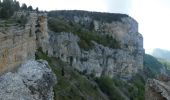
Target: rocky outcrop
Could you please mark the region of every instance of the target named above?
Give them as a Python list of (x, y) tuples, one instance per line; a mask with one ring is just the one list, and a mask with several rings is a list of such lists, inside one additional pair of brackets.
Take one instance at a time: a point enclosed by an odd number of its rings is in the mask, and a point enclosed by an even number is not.
[[(87, 74), (93, 74), (96, 76), (107, 75), (112, 77), (117, 76), (119, 76), (123, 78), (131, 78), (132, 75), (143, 69), (143, 56), (144, 52), (143, 45), (143, 40), (142, 36), (138, 31), (138, 25), (136, 21), (130, 17), (124, 17), (119, 21), (106, 22), (102, 21), (96, 20), (87, 15), (85, 16), (87, 17), (82, 17), (74, 16), (73, 19), (75, 23), (80, 23), (84, 25), (84, 27), (88, 27), (89, 24), (92, 23), (94, 27), (95, 32), (96, 32), (100, 35), (107, 35), (111, 36), (120, 42), (120, 48), (110, 48), (97, 43), (93, 40), (94, 47), (91, 49), (87, 51), (79, 47), (78, 42), (82, 39), (72, 33), (68, 32), (61, 32), (55, 33), (50, 31), (49, 33), (50, 37), (49, 41), (50, 45), (48, 52), (49, 55), (57, 57), (69, 63), (75, 68)], [(62, 17), (67, 19), (67, 17), (60, 15)]]
[(9, 72), (5, 74), (0, 77), (0, 100), (53, 100), (53, 90), (52, 88), (56, 82), (56, 78), (55, 76), (49, 68), (48, 63), (45, 61), (41, 61), (43, 60), (37, 61), (31, 60), (24, 63), (15, 73)]
[(47, 14), (46, 13), (42, 13), (41, 15), (41, 12), (38, 16), (36, 28), (37, 30), (35, 32), (36, 34), (36, 38), (37, 42), (36, 40), (37, 46), (37, 48), (42, 48), (43, 52), (47, 52), (49, 47), (49, 36), (48, 32), (47, 19)]

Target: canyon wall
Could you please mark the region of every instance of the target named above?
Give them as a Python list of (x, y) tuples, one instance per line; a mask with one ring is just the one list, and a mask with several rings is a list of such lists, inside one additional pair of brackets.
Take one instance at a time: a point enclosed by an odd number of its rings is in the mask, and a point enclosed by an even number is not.
[[(143, 45), (143, 39), (142, 35), (138, 32), (138, 23), (132, 18), (126, 15), (118, 14), (109, 14), (105, 17), (104, 15), (104, 18), (97, 13), (83, 12), (83, 11), (77, 14), (73, 10), (73, 12), (56, 11), (56, 12), (49, 14), (52, 17), (54, 17), (64, 21), (69, 24), (71, 23), (71, 26), (81, 26), (82, 30), (77, 32), (72, 32), (68, 30), (61, 30), (61, 32), (53, 32), (51, 31), (49, 32), (50, 36), (50, 43), (51, 49), (50, 47), (48, 51), (49, 55), (54, 56), (66, 62), (70, 63), (71, 66), (89, 75), (94, 74), (92, 75), (97, 76), (99, 77), (103, 75), (106, 75), (112, 77), (116, 76), (121, 77), (126, 79), (130, 78), (141, 70), (143, 69), (143, 56), (144, 52)], [(105, 46), (99, 42), (88, 40), (86, 38), (86, 41), (91, 41), (94, 46), (88, 50), (84, 50), (84, 49), (80, 47), (80, 42), (84, 37), (82, 38), (80, 34), (85, 34), (89, 32), (90, 30), (91, 34), (95, 33), (99, 35), (95, 35), (97, 36), (109, 36), (113, 38), (107, 38), (110, 39), (115, 39), (117, 46), (112, 48), (107, 46)], [(103, 19), (107, 17), (112, 17), (108, 20)], [(98, 20), (99, 16), (101, 17), (101, 20)], [(96, 13), (97, 18), (94, 18), (94, 17)], [(89, 38), (93, 38), (91, 37), (89, 36)], [(76, 34), (79, 33), (78, 35)], [(89, 35), (88, 33), (87, 36)]]
[[(39, 35), (37, 31), (40, 30), (41, 30), (40, 32), (44, 31), (45, 27), (47, 30), (47, 25), (40, 25), (44, 27), (42, 30), (42, 27), (38, 27), (37, 28), (38, 24), (42, 24), (48, 21), (40, 20), (39, 19), (45, 15), (43, 14), (38, 14), (33, 12), (29, 12), (29, 15), (26, 16), (27, 20), (27, 23), (23, 26), (10, 24), (6, 27), (0, 27), (0, 70), (0, 74), (13, 70), (19, 66), (26, 61), (30, 59), (34, 59), (35, 58), (35, 54), (37, 47), (37, 45), (39, 45), (37, 41), (40, 41), (41, 43), (40, 39), (37, 39), (38, 34)], [(22, 15), (26, 15), (26, 12), (17, 12), (15, 16), (16, 17), (21, 17)], [(43, 34), (38, 38), (41, 38)], [(43, 40), (42, 38), (41, 40)]]
[[(44, 52), (50, 56), (56, 57), (64, 61), (69, 63), (70, 65), (78, 70), (87, 74), (92, 74), (99, 77), (105, 75), (112, 77), (117, 76), (124, 78), (130, 78), (139, 71), (143, 69), (143, 56), (144, 52), (143, 45), (143, 39), (142, 35), (138, 31), (138, 25), (136, 21), (132, 18), (126, 15), (116, 14), (112, 14), (113, 19), (111, 21), (99, 20), (88, 15), (88, 11), (86, 16), (79, 16), (75, 15), (72, 17), (68, 17), (64, 15), (59, 16), (66, 20), (66, 24), (70, 24), (70, 21), (79, 25), (83, 26), (81, 30), (92, 30), (100, 36), (106, 36), (113, 37), (107, 39), (114, 39), (119, 42), (117, 43), (118, 47), (116, 48), (112, 48), (99, 43), (95, 41), (90, 41), (93, 45), (92, 49), (86, 50), (82, 49), (79, 43), (82, 38), (78, 35), (73, 32), (71, 32), (64, 30), (60, 32), (54, 32), (48, 29), (47, 25), (48, 21), (47, 15), (43, 13), (38, 13), (30, 12), (28, 15), (28, 21), (25, 26), (26, 27), (21, 27), (13, 25), (9, 27), (0, 28), (0, 68), (0, 73), (4, 73), (4, 72), (12, 70), (18, 66), (22, 63), (30, 59), (35, 59), (35, 53), (38, 48), (42, 48), (43, 52)], [(20, 17), (25, 12), (20, 12), (15, 15)], [(118, 19), (114, 19), (115, 15)], [(79, 32), (83, 35), (84, 33)], [(60, 26), (60, 24), (57, 25)]]

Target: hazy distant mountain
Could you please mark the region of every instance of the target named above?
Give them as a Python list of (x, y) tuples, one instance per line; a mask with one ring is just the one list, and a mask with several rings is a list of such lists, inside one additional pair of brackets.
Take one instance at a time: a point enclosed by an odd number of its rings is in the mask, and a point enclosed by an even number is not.
[(157, 48), (153, 50), (152, 55), (158, 58), (167, 59), (165, 60), (170, 60), (170, 51), (158, 48)]

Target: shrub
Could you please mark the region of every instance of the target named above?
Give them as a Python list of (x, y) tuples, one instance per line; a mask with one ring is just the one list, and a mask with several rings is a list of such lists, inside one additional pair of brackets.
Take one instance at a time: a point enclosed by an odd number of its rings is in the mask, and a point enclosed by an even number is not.
[(122, 96), (116, 87), (113, 80), (111, 78), (107, 77), (100, 77), (102, 78), (98, 78), (96, 81), (103, 92), (107, 94), (109, 98), (109, 99), (114, 100), (122, 100), (126, 99), (122, 97)]
[(48, 27), (52, 30), (56, 32), (60, 32), (64, 31), (69, 32), (70, 31), (70, 27), (64, 20), (55, 18), (52, 18), (48, 20)]
[(25, 26), (28, 21), (27, 16), (21, 15), (17, 20), (17, 21), (21, 26), (25, 27)]

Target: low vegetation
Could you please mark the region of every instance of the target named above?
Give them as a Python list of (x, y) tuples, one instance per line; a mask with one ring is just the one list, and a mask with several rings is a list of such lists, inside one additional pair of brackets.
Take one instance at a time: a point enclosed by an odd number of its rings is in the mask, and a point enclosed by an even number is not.
[(118, 79), (120, 78), (113, 78), (113, 79), (106, 76), (102, 77), (96, 79), (96, 81), (103, 92), (107, 94), (110, 100), (124, 100), (128, 98), (131, 100), (144, 100), (145, 84), (145, 82), (141, 76), (137, 74), (138, 75), (136, 75), (132, 78), (133, 79), (129, 81), (125, 81)]
[(100, 87), (103, 92), (107, 94), (110, 100), (123, 100), (126, 98), (122, 97), (121, 92), (115, 85), (114, 81), (110, 78), (108, 77), (102, 77), (100, 78), (99, 78), (96, 80)]
[(149, 78), (156, 78), (156, 74), (157, 75), (161, 73), (161, 68), (165, 67), (154, 57), (150, 55), (146, 54), (144, 56), (144, 69), (145, 75)]
[(166, 73), (170, 75), (170, 60), (165, 59), (157, 58), (160, 63), (165, 67)]

